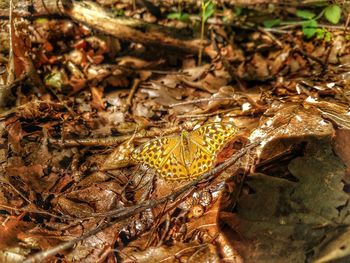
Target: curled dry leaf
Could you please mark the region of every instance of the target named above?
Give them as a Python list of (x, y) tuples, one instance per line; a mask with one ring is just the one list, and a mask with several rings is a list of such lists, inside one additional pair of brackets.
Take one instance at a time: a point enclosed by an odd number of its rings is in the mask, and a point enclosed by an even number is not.
[[(347, 194), (343, 192), (342, 178), (344, 173), (344, 167), (341, 161), (332, 153), (330, 135), (323, 137), (313, 137), (305, 138), (306, 148), (302, 156), (294, 159), (286, 166), (291, 174), (284, 179), (277, 177), (278, 173), (273, 169), (265, 170), (265, 174), (260, 173), (250, 174), (247, 180), (248, 191), (237, 200), (236, 212), (221, 218), (239, 235), (235, 247), (244, 258), (256, 261), (264, 260), (267, 251), (269, 251), (269, 259), (275, 261), (283, 261), (287, 250), (290, 259), (301, 262), (307, 258), (305, 247), (312, 250), (317, 251), (328, 230), (322, 227), (316, 229), (315, 226), (332, 224), (339, 225), (350, 221), (348, 216), (339, 216), (339, 209), (346, 214), (349, 209), (347, 202)], [(238, 196), (235, 190), (232, 196)], [(274, 242), (277, 235), (279, 242)]]
[[(4, 173), (0, 185), (0, 254), (0, 262), (21, 261), (35, 254), (38, 261), (115, 262), (148, 261), (181, 262), (310, 262), (314, 260), (344, 260), (348, 258), (349, 194), (349, 161), (348, 142), (350, 122), (349, 117), (349, 41), (341, 26), (318, 25), (314, 30), (317, 37), (308, 39), (303, 36), (306, 27), (277, 24), (291, 19), (304, 24), (306, 20), (293, 15), (302, 7), (298, 4), (291, 8), (275, 4), (236, 7), (233, 1), (207, 1), (203, 31), (200, 26), (201, 1), (181, 1), (180, 5), (168, 0), (149, 5), (150, 1), (100, 1), (107, 8), (72, 0), (72, 8), (59, 10), (59, 20), (54, 6), (47, 6), (51, 17), (25, 21), (31, 14), (18, 8), (19, 0), (14, 0), (13, 16), (2, 27), (6, 32), (0, 34), (0, 84), (15, 96), (13, 103), (3, 91), (2, 99), (10, 109), (1, 113), (0, 159)], [(190, 156), (192, 149), (215, 156), (216, 165), (238, 154), (242, 157), (214, 177), (202, 182), (187, 180), (173, 183), (158, 179), (157, 175), (149, 166), (132, 164), (130, 155), (133, 151), (132, 137), (135, 133), (135, 143), (146, 142), (155, 137), (157, 141), (175, 133), (185, 135), (197, 124), (233, 118), (241, 133), (218, 152), (206, 149), (211, 142), (203, 137), (203, 145), (188, 148), (185, 141), (176, 139), (182, 150), (176, 154), (177, 164)], [(318, 15), (341, 4), (335, 2), (328, 6), (308, 5), (307, 10)], [(273, 19), (275, 24), (272, 28), (262, 27), (265, 18)], [(197, 66), (199, 46), (203, 46), (202, 66)], [(246, 150), (247, 141), (260, 144), (253, 150)], [(196, 172), (205, 165), (197, 161), (197, 168), (189, 169)], [(33, 5), (33, 13), (40, 15), (42, 10)], [(342, 5), (343, 12), (341, 19), (345, 21), (346, 5)], [(0, 10), (5, 18), (10, 10)], [(17, 79), (6, 77), (13, 72)], [(13, 31), (10, 43), (8, 29)]]
[(129, 249), (123, 249), (122, 257), (124, 262), (134, 262), (135, 260), (138, 262), (147, 262), (154, 261), (158, 262), (165, 261), (172, 262), (178, 259), (189, 262), (220, 262), (218, 254), (215, 250), (215, 246), (209, 244), (205, 244), (199, 245), (195, 243), (189, 244), (178, 243), (170, 247), (165, 245), (158, 247), (150, 247), (144, 251), (138, 252), (129, 251)]
[(116, 169), (128, 166), (129, 165), (133, 162), (131, 158), (131, 154), (134, 149), (134, 147), (131, 142), (128, 141), (117, 146), (113, 152), (108, 156), (106, 160), (101, 167), (102, 172), (103, 171)]
[(12, 167), (7, 167), (7, 173), (9, 176), (18, 177), (27, 185), (27, 189), (30, 189), (38, 193), (48, 193), (55, 185), (59, 179), (58, 175), (53, 173), (46, 175), (44, 173), (43, 166), (38, 164), (30, 166)]
[[(302, 140), (308, 136), (331, 136), (333, 133), (333, 129), (332, 125), (323, 119), (316, 109), (307, 109), (307, 110), (300, 105), (296, 104), (291, 104), (287, 106), (285, 105), (276, 106), (276, 109), (271, 109), (271, 114), (275, 115), (271, 118), (267, 118), (263, 124), (250, 135), (250, 140), (255, 140), (261, 137), (264, 141), (259, 148), (263, 151), (258, 155), (262, 159), (268, 159), (285, 151), (289, 148), (290, 144), (288, 142), (294, 143), (295, 141)], [(286, 143), (281, 143), (279, 142), (284, 139)]]
[(103, 89), (95, 87), (93, 87), (91, 88), (92, 100), (92, 104), (91, 102), (92, 107), (99, 111), (103, 110), (105, 107), (104, 101), (103, 98)]
[(349, 246), (350, 242), (349, 238), (350, 230), (349, 228), (343, 230), (340, 234), (338, 232), (336, 237), (332, 240), (327, 242), (327, 244), (323, 247), (322, 248), (321, 252), (318, 257), (313, 261), (316, 263), (324, 263), (337, 260), (348, 260), (346, 259), (350, 257), (350, 248)]

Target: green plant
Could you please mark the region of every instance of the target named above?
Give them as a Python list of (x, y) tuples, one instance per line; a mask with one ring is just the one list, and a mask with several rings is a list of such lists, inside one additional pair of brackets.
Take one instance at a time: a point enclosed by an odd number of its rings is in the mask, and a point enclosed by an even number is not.
[(202, 3), (201, 7), (202, 13), (201, 18), (202, 16), (202, 21), (205, 23), (208, 19), (210, 17), (214, 14), (215, 8), (215, 6), (211, 0), (205, 0), (207, 1), (202, 1)]
[(323, 39), (328, 42), (331, 38), (331, 33), (324, 28), (318, 26), (317, 20), (323, 17), (328, 21), (333, 24), (337, 24), (340, 20), (341, 16), (341, 8), (335, 4), (327, 6), (316, 16), (316, 14), (312, 12), (305, 10), (297, 10), (296, 16), (305, 20), (302, 23), (302, 29), (304, 34), (307, 38), (311, 38), (315, 36), (320, 39)]
[(211, 0), (202, 0), (201, 5), (201, 26), (200, 45), (198, 57), (198, 65), (201, 65), (202, 61), (203, 45), (204, 34), (205, 28), (205, 23), (207, 22), (208, 18), (212, 16), (214, 14), (215, 10), (215, 6)]
[(114, 16), (115, 17), (120, 17), (125, 15), (125, 14), (124, 10), (115, 8), (116, 7), (112, 7), (111, 9), (112, 13)]
[(184, 13), (180, 11), (181, 12), (177, 12), (169, 13), (167, 16), (167, 18), (173, 20), (178, 20), (184, 22), (185, 22), (185, 23), (190, 21), (190, 15), (188, 13)]
[(336, 24), (340, 21), (341, 15), (341, 11), (342, 13), (340, 6), (339, 6), (335, 4), (329, 6), (324, 9), (324, 17), (331, 23)]
[(269, 20), (265, 20), (264, 23), (263, 21), (264, 27), (269, 28), (270, 28), (280, 25), (282, 21), (279, 19), (273, 19)]
[(190, 15), (188, 13), (184, 13), (182, 9), (182, 0), (180, 0), (178, 4), (177, 11), (177, 12), (168, 13), (167, 18), (173, 20), (178, 20), (187, 23), (190, 21)]
[(319, 27), (318, 20), (323, 17), (329, 22), (333, 24), (339, 23), (341, 16), (342, 11), (339, 5), (335, 4), (325, 6), (318, 15), (308, 10), (297, 10), (295, 14), (297, 17), (302, 19), (302, 21), (294, 21), (284, 22), (279, 19), (275, 19), (269, 20), (264, 21), (264, 26), (269, 28), (280, 25), (300, 24), (302, 28), (303, 33), (306, 38), (310, 38), (315, 37), (319, 39), (323, 39), (326, 41), (330, 41), (331, 37), (331, 33), (323, 27)]

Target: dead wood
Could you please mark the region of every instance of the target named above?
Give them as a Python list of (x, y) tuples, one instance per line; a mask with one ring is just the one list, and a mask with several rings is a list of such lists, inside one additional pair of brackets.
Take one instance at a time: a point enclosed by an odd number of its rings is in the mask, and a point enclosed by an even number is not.
[[(108, 34), (122, 40), (140, 43), (147, 45), (153, 45), (180, 49), (187, 52), (198, 53), (200, 45), (200, 40), (195, 38), (182, 30), (177, 29), (164, 26), (147, 23), (136, 19), (124, 17), (117, 17), (111, 12), (95, 3), (89, 1), (49, 0), (35, 0), (31, 6), (27, 6), (27, 10), (32, 9), (34, 12), (25, 12), (24, 6), (21, 6), (20, 10), (17, 14), (30, 17), (34, 16), (53, 15), (60, 15), (67, 16), (74, 20), (85, 24), (103, 33)], [(0, 16), (8, 16), (7, 10), (2, 10)]]

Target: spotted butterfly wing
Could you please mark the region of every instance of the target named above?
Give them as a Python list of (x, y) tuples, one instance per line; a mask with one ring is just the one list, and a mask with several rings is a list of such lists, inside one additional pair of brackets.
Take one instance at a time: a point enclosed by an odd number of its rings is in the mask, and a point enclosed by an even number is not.
[(237, 133), (237, 129), (234, 125), (229, 123), (225, 124), (217, 123), (210, 123), (212, 124), (205, 125), (191, 132), (191, 138), (192, 143), (197, 146), (194, 148), (195, 152), (195, 156), (190, 168), (190, 177), (195, 177), (207, 171), (214, 165), (217, 155), (217, 154), (226, 143), (230, 139)]
[(229, 139), (233, 137), (237, 131), (234, 125), (230, 124), (212, 123), (203, 126), (189, 133), (183, 131), (180, 135), (164, 137), (152, 140), (139, 147), (133, 152), (132, 157), (136, 161), (141, 162), (153, 168), (163, 177), (168, 180), (178, 180), (196, 177), (209, 170), (213, 165), (215, 161), (217, 153)]
[[(182, 157), (183, 155), (183, 150), (182, 146), (180, 142), (178, 146), (173, 149), (168, 155), (164, 162), (158, 170), (157, 170), (159, 174), (160, 175), (167, 180), (182, 180), (188, 178), (189, 174), (188, 169)], [(178, 138), (179, 140), (180, 141), (180, 135)]]
[(155, 168), (158, 172), (164, 165), (167, 159), (179, 145), (180, 143), (178, 136), (169, 136), (151, 140), (148, 142), (135, 149), (132, 154), (132, 159), (138, 162), (145, 164), (150, 167)]
[(221, 149), (227, 142), (230, 139), (236, 135), (237, 131), (236, 126), (230, 123), (212, 123), (202, 126), (195, 130), (191, 134), (191, 140), (195, 141), (206, 149), (211, 153), (215, 153)]

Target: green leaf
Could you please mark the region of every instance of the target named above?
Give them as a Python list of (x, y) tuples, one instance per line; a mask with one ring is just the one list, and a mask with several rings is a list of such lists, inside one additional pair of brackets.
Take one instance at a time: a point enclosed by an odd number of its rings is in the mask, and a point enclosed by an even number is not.
[(325, 34), (324, 39), (324, 41), (329, 42), (331, 41), (332, 37), (332, 36), (331, 32), (327, 31)]
[(315, 1), (312, 5), (316, 7), (325, 7), (329, 5), (329, 1), (325, 0), (320, 0), (322, 1)]
[(305, 10), (297, 10), (296, 12), (296, 16), (304, 19), (311, 19), (315, 17), (316, 15), (315, 13)]
[(215, 9), (215, 5), (211, 1), (207, 1), (204, 5), (204, 6), (203, 10), (204, 8), (203, 17), (205, 23), (208, 19), (210, 17), (214, 14)]
[(241, 15), (243, 11), (243, 8), (241, 7), (235, 7), (234, 9), (234, 13), (237, 17)]
[(280, 25), (281, 21), (280, 19), (273, 19), (271, 20), (267, 20), (263, 22), (264, 26), (264, 27), (268, 28), (272, 28), (272, 27)]
[(190, 20), (190, 15), (187, 13), (182, 13), (181, 18), (180, 16), (180, 21), (185, 22), (191, 21)]
[(302, 25), (302, 29), (303, 33), (307, 38), (311, 38), (316, 34), (317, 30), (318, 24), (316, 20), (307, 20), (309, 21), (304, 21)]
[(36, 23), (41, 24), (47, 23), (49, 20), (46, 18), (37, 18), (35, 21)]
[(181, 13), (177, 12), (173, 13), (171, 13), (167, 14), (167, 18), (169, 19), (176, 20), (174, 19), (179, 19), (179, 18), (181, 15)]
[(63, 83), (62, 76), (60, 72), (53, 72), (45, 76), (44, 81), (45, 85), (58, 89), (61, 89), (63, 85)]
[(115, 8), (113, 6), (112, 11), (113, 14), (115, 18), (116, 17), (124, 16), (125, 14), (124, 10)]
[(317, 28), (316, 31), (317, 39), (324, 39), (326, 32), (327, 31), (323, 28)]
[(177, 20), (179, 20), (183, 22), (188, 22), (190, 19), (190, 15), (188, 13), (176, 12), (174, 13), (169, 13), (167, 16), (168, 19)]
[(324, 13), (325, 18), (331, 23), (336, 24), (340, 21), (341, 15), (341, 8), (337, 5), (333, 4), (335, 5), (331, 5), (325, 8)]
[(331, 40), (332, 36), (332, 34), (325, 28), (317, 28), (316, 31), (317, 39), (321, 39), (325, 41), (325, 42), (329, 42)]
[(321, 39), (325, 41), (325, 42), (329, 42), (331, 40), (332, 36), (332, 35), (327, 29), (323, 28), (317, 28), (316, 31), (317, 39)]

